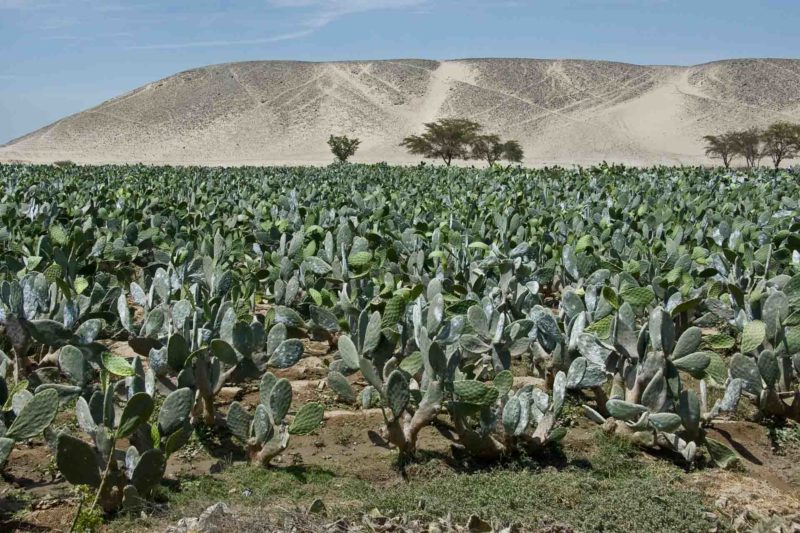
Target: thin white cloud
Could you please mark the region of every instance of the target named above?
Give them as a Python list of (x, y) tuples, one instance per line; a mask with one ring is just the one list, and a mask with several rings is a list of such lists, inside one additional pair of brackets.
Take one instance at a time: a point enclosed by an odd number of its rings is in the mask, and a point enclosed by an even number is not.
[(303, 38), (326, 26), (342, 16), (370, 11), (418, 7), (429, 2), (431, 0), (267, 0), (268, 4), (276, 8), (282, 8), (303, 11), (299, 24), (300, 30), (261, 38), (234, 40), (221, 40), (199, 41), (176, 43), (158, 43), (154, 44), (130, 46), (126, 49), (147, 50), (221, 47), (264, 44)]
[(386, 10), (417, 7), (428, 2), (428, 0), (267, 0), (270, 5), (277, 7), (303, 9), (310, 11), (308, 18), (304, 22), (305, 26), (317, 29), (325, 26), (340, 17), (350, 14), (379, 10)]
[(129, 46), (125, 49), (134, 50), (142, 50), (175, 49), (217, 47), (264, 44), (294, 39), (300, 38), (314, 32), (310, 29), (300, 31), (272, 36), (263, 38), (239, 40), (225, 40), (203, 41), (176, 43), (164, 43), (158, 44)]

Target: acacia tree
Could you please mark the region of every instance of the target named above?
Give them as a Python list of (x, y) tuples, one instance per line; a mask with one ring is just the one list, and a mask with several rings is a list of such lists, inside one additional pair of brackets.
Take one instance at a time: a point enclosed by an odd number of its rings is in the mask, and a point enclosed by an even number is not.
[(521, 146), (518, 141), (514, 140), (507, 140), (503, 145), (503, 159), (504, 159), (510, 162), (521, 163), (524, 156), (524, 152)]
[(481, 159), (486, 160), (490, 166), (497, 161), (503, 159), (512, 162), (521, 162), (524, 155), (523, 149), (518, 142), (512, 139), (503, 143), (498, 135), (490, 134), (492, 135), (481, 135), (476, 137), (472, 145), (472, 157), (476, 159)]
[(763, 147), (762, 153), (770, 157), (776, 170), (780, 164), (783, 160), (794, 158), (800, 151), (800, 125), (797, 125), (784, 122), (780, 122), (772, 125), (764, 131), (762, 135)]
[(707, 135), (703, 137), (706, 144), (705, 152), (708, 157), (715, 159), (721, 159), (725, 168), (729, 168), (732, 160), (736, 152), (736, 148), (732, 134), (728, 133), (720, 135)]
[(400, 145), (406, 147), (410, 153), (422, 155), (427, 158), (441, 158), (447, 166), (450, 166), (453, 159), (469, 159), (471, 155), (471, 148), (481, 128), (478, 123), (465, 119), (454, 119), (450, 118), (424, 124), (426, 131), (420, 135), (413, 135), (405, 138)]
[(360, 141), (358, 138), (349, 138), (345, 136), (337, 136), (331, 135), (327, 143), (330, 147), (331, 151), (335, 156), (339, 162), (344, 163), (357, 151)]
[(745, 160), (748, 168), (752, 168), (758, 165), (763, 153), (761, 147), (762, 133), (756, 128), (750, 128), (750, 129), (729, 134), (733, 144), (735, 154), (742, 156)]

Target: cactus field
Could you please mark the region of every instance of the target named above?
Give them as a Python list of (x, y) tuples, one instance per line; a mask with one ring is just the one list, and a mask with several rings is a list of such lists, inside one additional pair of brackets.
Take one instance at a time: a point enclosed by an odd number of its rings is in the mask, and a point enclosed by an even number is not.
[[(161, 530), (202, 503), (226, 502), (261, 521), (285, 524), (273, 530), (391, 531), (474, 530), (569, 531), (601, 530), (790, 531), (800, 520), (800, 171), (729, 171), (696, 167), (466, 168), (335, 165), (328, 167), (226, 168), (62, 165), (0, 165), (0, 530)], [(282, 512), (300, 520), (289, 528)]]

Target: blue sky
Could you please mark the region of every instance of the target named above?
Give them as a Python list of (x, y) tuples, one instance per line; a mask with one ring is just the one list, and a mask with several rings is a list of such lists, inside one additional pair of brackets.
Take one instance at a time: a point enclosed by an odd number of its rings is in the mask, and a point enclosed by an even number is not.
[(646, 64), (694, 64), (731, 57), (800, 57), (800, 0), (240, 0), (0, 0), (0, 143), (146, 83), (194, 67), (230, 61), (279, 59), (324, 60), (399, 58), (519, 57), (604, 59)]

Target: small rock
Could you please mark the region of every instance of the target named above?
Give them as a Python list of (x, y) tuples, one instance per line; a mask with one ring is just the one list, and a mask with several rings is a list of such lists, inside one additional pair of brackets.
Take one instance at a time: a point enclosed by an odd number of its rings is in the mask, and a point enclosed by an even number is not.
[(221, 388), (218, 394), (219, 400), (224, 403), (228, 403), (237, 400), (241, 400), (243, 396), (243, 390), (241, 387), (231, 386), (227, 386)]
[(196, 530), (199, 533), (214, 533), (221, 532), (229, 522), (232, 514), (228, 507), (223, 502), (218, 502), (205, 510), (197, 519)]
[(328, 370), (325, 366), (321, 358), (313, 356), (308, 356), (301, 359), (298, 363), (291, 367), (280, 372), (280, 376), (289, 379), (290, 381), (303, 380), (319, 379), (327, 376)]
[(321, 499), (315, 499), (310, 506), (308, 512), (313, 514), (317, 514), (323, 516), (325, 516), (327, 512), (326, 507), (324, 503)]
[(748, 521), (746, 520), (745, 513), (742, 513), (733, 521), (732, 528), (735, 531), (745, 531), (749, 529)]
[(184, 532), (193, 531), (197, 530), (198, 520), (197, 518), (184, 518), (179, 520), (176, 527), (171, 527), (167, 529), (167, 533), (179, 533)]
[(487, 522), (483, 520), (478, 516), (474, 514), (470, 516), (466, 525), (466, 529), (471, 533), (474, 532), (478, 533), (481, 532), (492, 532), (493, 530), (492, 526)]

